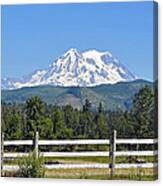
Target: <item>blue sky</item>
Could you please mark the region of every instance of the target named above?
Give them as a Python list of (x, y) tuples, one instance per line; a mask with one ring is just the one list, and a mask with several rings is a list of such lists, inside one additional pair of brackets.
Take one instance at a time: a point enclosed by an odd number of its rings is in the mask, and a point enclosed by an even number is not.
[(89, 49), (95, 49), (103, 51), (111, 51), (115, 57), (116, 57), (135, 74), (140, 77), (151, 80), (153, 79), (153, 31), (152, 18), (153, 2), (139, 2), (135, 3), (112, 3), (80, 4), (64, 4), (30, 5), (18, 5), (2, 6), (2, 77), (20, 77), (37, 69), (45, 68), (57, 58), (70, 48), (72, 47), (82, 51)]

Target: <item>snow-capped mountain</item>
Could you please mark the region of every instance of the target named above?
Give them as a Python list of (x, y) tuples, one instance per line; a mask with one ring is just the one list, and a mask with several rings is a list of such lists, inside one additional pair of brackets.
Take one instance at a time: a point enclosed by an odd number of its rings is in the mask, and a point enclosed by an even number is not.
[(100, 52), (96, 50), (89, 50), (82, 53), (73, 48), (67, 51), (67, 52), (57, 59), (46, 69), (41, 70), (37, 70), (31, 74), (23, 77), (19, 79), (15, 79), (9, 78), (2, 79), (2, 89), (15, 89), (25, 87), (29, 87), (42, 85), (46, 85), (65, 86), (65, 87), (72, 86), (86, 87), (94, 86), (102, 84), (113, 84), (122, 81), (132, 81), (136, 79), (136, 76), (131, 73), (128, 69), (115, 58), (114, 58), (110, 52)]

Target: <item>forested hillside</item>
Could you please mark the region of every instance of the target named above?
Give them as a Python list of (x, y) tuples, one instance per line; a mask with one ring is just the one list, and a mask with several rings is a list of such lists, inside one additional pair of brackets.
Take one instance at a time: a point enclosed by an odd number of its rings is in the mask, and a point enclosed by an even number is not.
[(135, 80), (137, 81), (127, 82), (122, 82), (114, 84), (101, 85), (93, 87), (63, 87), (47, 86), (29, 87), (13, 90), (2, 90), (2, 101), (6, 102), (7, 103), (24, 103), (32, 96), (39, 96), (42, 100), (48, 104), (51, 104), (61, 106), (71, 105), (74, 109), (76, 108), (82, 110), (83, 105), (85, 104), (85, 100), (88, 99), (91, 103), (91, 110), (97, 110), (97, 108), (100, 102), (102, 103), (104, 110), (115, 110), (118, 108), (123, 110), (127, 110), (131, 109), (133, 96), (142, 88), (146, 85), (152, 87), (153, 83), (143, 80)]
[[(152, 138), (156, 136), (157, 126), (157, 112), (156, 105), (157, 105), (154, 92), (150, 86), (145, 86), (138, 91), (132, 98), (133, 105), (130, 110), (123, 110), (118, 108), (114, 110), (106, 110), (104, 107), (102, 102), (99, 102), (97, 107), (92, 111), (92, 104), (89, 99), (85, 99), (84, 103), (81, 110), (74, 108), (70, 105), (58, 106), (54, 104), (48, 104), (43, 101), (39, 96), (33, 96), (28, 98), (25, 103), (16, 103), (2, 102), (2, 130), (5, 135), (5, 139), (30, 139), (34, 137), (34, 132), (39, 131), (40, 139), (53, 139), (94, 138), (98, 139), (105, 138), (109, 138), (110, 133), (113, 129), (117, 129), (118, 137), (143, 138)], [(98, 93), (100, 87), (95, 89)]]

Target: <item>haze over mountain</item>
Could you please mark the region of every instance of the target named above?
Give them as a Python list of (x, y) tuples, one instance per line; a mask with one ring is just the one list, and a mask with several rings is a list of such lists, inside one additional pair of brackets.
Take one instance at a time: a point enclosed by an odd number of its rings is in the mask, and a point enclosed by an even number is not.
[(112, 54), (108, 51), (104, 52), (100, 52), (96, 50), (90, 50), (80, 53), (76, 48), (72, 48), (60, 57), (55, 60), (47, 69), (40, 70), (36, 70), (36, 71), (28, 75), (21, 78), (6, 78), (2, 79), (2, 89), (16, 89), (24, 87), (29, 87), (45, 85), (50, 85), (66, 87), (92, 87), (103, 84), (114, 84), (118, 82), (127, 82), (132, 81), (138, 78), (128, 70), (118, 59), (114, 58)]

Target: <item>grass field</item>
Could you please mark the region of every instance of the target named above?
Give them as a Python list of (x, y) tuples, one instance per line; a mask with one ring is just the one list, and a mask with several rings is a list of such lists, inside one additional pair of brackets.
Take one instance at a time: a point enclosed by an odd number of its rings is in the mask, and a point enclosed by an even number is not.
[[(105, 180), (109, 180), (113, 179), (117, 180), (121, 179), (126, 180), (131, 180), (148, 181), (152, 181), (156, 179), (157, 179), (157, 174), (156, 174), (154, 169), (117, 169), (116, 171), (116, 175), (113, 177), (111, 177), (109, 169), (53, 169), (49, 170), (46, 170), (45, 173), (45, 178), (65, 179), (92, 179)], [(16, 172), (5, 172), (5, 176), (8, 177), (16, 177)]]
[(120, 179), (139, 180), (146, 180), (151, 181), (149, 180), (154, 180), (156, 176), (154, 172), (154, 169), (140, 169), (142, 170), (134, 169), (117, 169), (116, 171), (116, 175), (112, 178), (111, 178), (109, 169), (57, 169), (55, 170), (46, 170), (46, 172), (45, 176), (48, 178), (68, 179), (102, 179), (106, 180), (115, 179)]

